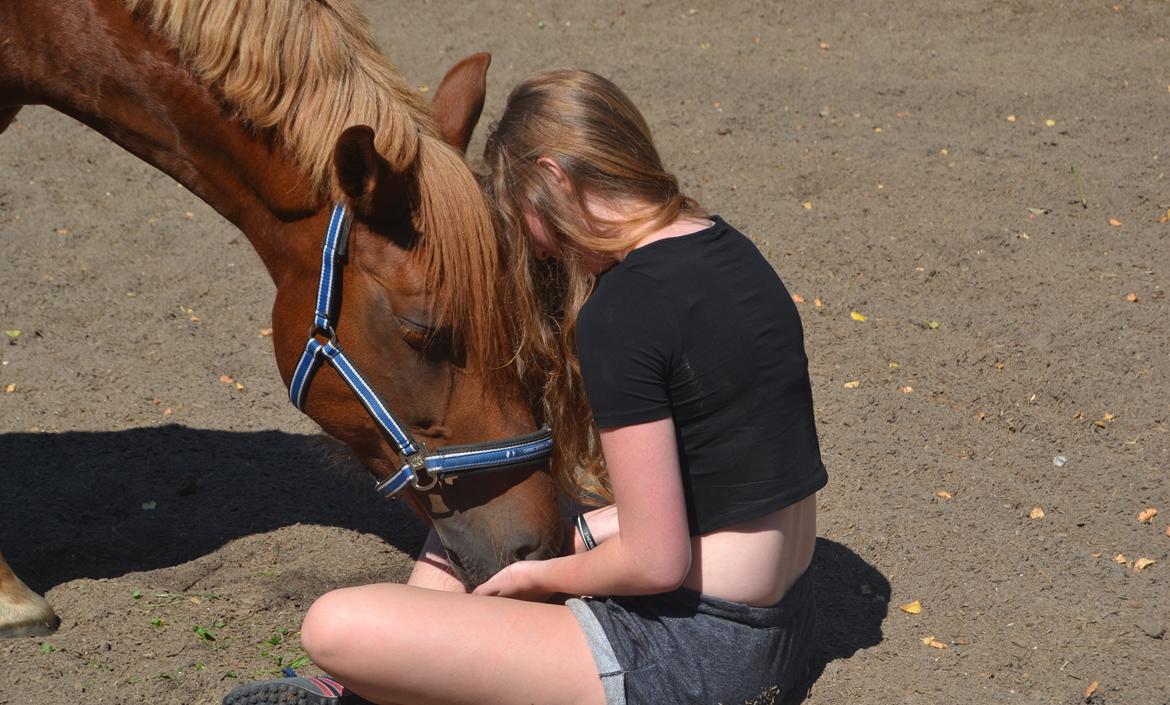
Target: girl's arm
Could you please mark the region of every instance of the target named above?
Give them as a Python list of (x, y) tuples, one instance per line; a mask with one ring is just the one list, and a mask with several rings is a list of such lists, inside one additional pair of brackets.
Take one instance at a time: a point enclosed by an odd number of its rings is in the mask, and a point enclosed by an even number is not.
[[(599, 545), (617, 534), (619, 530), (618, 516), (616, 506), (611, 503), (588, 511), (582, 512), (589, 530), (596, 544)], [(582, 553), (588, 550), (576, 526), (576, 516), (574, 513), (564, 524), (564, 555)]]
[(582, 595), (630, 595), (659, 593), (677, 588), (687, 576), (691, 560), (690, 540), (673, 419), (667, 419), (601, 431), (601, 442), (615, 496), (615, 506), (622, 519), (617, 534), (589, 552), (541, 561), (525, 561), (510, 565), (477, 589), (475, 593), (540, 599), (554, 593)]

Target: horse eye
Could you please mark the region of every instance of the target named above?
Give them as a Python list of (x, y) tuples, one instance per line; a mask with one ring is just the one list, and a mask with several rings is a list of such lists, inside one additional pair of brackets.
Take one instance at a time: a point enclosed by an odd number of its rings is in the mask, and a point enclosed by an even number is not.
[(417, 322), (411, 320), (396, 316), (403, 339), (413, 348), (420, 351), (425, 351), (435, 338), (435, 330)]

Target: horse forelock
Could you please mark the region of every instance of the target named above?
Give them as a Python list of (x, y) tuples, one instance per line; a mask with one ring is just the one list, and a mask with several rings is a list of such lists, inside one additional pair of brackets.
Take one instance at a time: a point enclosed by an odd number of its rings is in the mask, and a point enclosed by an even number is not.
[(416, 165), (418, 177), (418, 206), (414, 214), (414, 226), (422, 235), (423, 246), (416, 251), (436, 292), (436, 314), (450, 328), (457, 343), (467, 352), (469, 366), (486, 375), (504, 369), (509, 353), (509, 330), (501, 302), (504, 295), (501, 254), (489, 208), (477, 181), (459, 153), (438, 138), (423, 135)]
[(323, 197), (342, 197), (333, 175), (332, 153), (340, 132), (354, 124), (373, 127), (376, 147), (396, 171), (415, 170), (418, 186), (414, 224), (424, 244), (415, 251), (435, 293), (437, 313), (467, 353), (469, 365), (484, 372), (499, 368), (506, 357), (507, 330), (499, 306), (499, 252), (490, 214), (480, 188), (460, 154), (439, 139), (431, 105), (399, 75), (392, 63), (377, 48), (364, 16), (352, 0), (122, 0), (127, 7), (170, 43), (201, 79), (216, 87), (241, 120), (256, 129), (268, 131), (304, 171), (312, 187)]

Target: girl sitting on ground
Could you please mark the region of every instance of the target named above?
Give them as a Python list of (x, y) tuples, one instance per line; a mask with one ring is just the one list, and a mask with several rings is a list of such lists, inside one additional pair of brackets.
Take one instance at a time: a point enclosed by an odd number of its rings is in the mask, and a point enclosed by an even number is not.
[[(557, 437), (553, 471), (576, 499), (609, 502), (579, 517), (573, 549), (560, 558), (513, 563), (470, 593), (444, 569), (441, 550), (432, 534), (408, 585), (371, 585), (328, 592), (311, 607), (302, 626), (302, 644), (330, 679), (293, 678), (239, 687), (224, 703), (344, 703), (536, 703), (542, 705), (778, 703), (796, 688), (813, 647), (813, 593), (809, 567), (815, 542), (815, 493), (827, 484), (816, 433), (802, 327), (796, 308), (776, 273), (747, 237), (682, 193), (676, 179), (664, 169), (642, 115), (612, 82), (586, 71), (562, 70), (536, 74), (515, 88), (485, 147), (486, 183), (514, 267), (514, 309), (525, 325), (516, 358)], [(558, 605), (547, 601), (554, 595), (580, 596)]]

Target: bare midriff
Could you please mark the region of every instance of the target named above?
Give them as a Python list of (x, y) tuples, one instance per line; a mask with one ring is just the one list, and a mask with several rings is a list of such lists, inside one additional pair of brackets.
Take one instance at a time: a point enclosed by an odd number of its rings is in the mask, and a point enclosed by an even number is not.
[(683, 583), (683, 587), (714, 597), (755, 606), (770, 606), (778, 603), (810, 564), (816, 540), (816, 494), (768, 515), (724, 528), (692, 539), (692, 560), (690, 570)]

